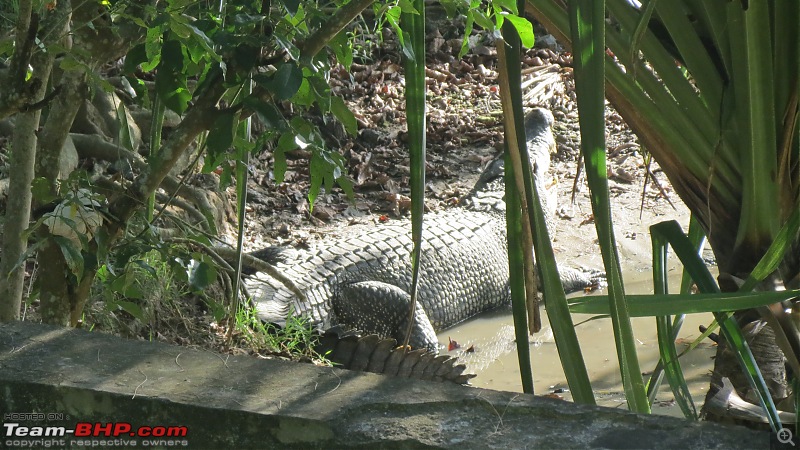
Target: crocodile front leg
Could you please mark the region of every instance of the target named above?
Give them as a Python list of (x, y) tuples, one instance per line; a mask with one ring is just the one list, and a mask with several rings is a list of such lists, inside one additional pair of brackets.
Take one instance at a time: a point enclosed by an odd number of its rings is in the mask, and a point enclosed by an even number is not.
[(590, 288), (603, 288), (606, 284), (606, 276), (605, 272), (592, 269), (578, 269), (570, 267), (566, 267), (559, 265), (558, 269), (562, 285), (565, 293), (580, 291)]

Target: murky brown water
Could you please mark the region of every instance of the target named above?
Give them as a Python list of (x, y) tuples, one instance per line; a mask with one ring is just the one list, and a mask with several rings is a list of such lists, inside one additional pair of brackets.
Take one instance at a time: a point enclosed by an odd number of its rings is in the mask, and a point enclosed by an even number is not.
[[(520, 374), (516, 354), (513, 326), (510, 308), (486, 314), (439, 334), (440, 342), (447, 343), (450, 337), (466, 348), (474, 344), (477, 352), (465, 356), (468, 368), (479, 376), (471, 381), (473, 385), (491, 389), (521, 392)], [(576, 330), (598, 404), (605, 406), (626, 408), (618, 366), (613, 333), (610, 319), (598, 319), (577, 326)], [(543, 319), (543, 330), (530, 338), (530, 347), (534, 380), (535, 394), (549, 394), (560, 388), (567, 389), (566, 379), (559, 360), (554, 341), (545, 313)], [(708, 377), (715, 349), (712, 342), (706, 340), (694, 350), (681, 358), (681, 365), (698, 409), (702, 405), (708, 386)], [(634, 318), (632, 322), (636, 339), (641, 371), (651, 373), (658, 360), (655, 318)], [(688, 315), (680, 333), (678, 349), (679, 353), (699, 335), (698, 325), (708, 325), (714, 318), (709, 314)], [(653, 413), (682, 417), (680, 409), (674, 402), (669, 386), (664, 381), (653, 407)], [(649, 272), (626, 274), (626, 292), (630, 294), (653, 293)], [(592, 316), (575, 314), (572, 321), (578, 323)], [(677, 286), (680, 280), (676, 270), (670, 285)], [(571, 400), (569, 392), (563, 392), (561, 396)]]

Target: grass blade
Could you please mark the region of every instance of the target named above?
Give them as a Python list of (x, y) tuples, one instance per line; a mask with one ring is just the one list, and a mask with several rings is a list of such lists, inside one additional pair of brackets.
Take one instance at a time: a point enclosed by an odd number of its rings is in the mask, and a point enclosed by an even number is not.
[[(698, 420), (697, 411), (683, 373), (675, 345), (675, 339), (684, 315), (678, 315), (673, 326), (670, 315), (661, 315), (656, 317), (656, 324), (660, 357), (659, 366), (660, 370), (655, 370), (648, 384), (648, 398), (651, 404), (657, 391), (660, 380), (662, 374), (666, 376), (676, 402), (687, 419)], [(658, 295), (668, 295), (667, 258), (668, 243), (661, 236), (654, 236), (652, 240), (653, 256), (653, 271), (654, 293)]]
[(512, 306), (518, 355), (523, 392), (528, 393), (534, 392), (529, 346), (522, 344), (528, 342), (528, 310), (525, 297), (533, 296), (535, 304), (538, 293), (534, 274), (530, 220), (524, 220), (526, 208), (522, 206), (521, 195), (516, 182), (522, 161), (520, 149), (526, 143), (522, 105), (520, 53), (521, 47), (519, 35), (511, 23), (506, 21), (502, 28), (503, 40), (497, 40), (499, 77), (505, 124), (505, 187), (507, 207), (506, 212), (508, 238), (510, 286), (512, 297)]
[[(800, 296), (800, 290), (788, 290), (784, 291), (752, 292), (722, 292), (695, 294), (649, 295), (626, 295), (630, 317), (648, 317), (681, 314), (691, 314), (713, 312), (728, 312), (757, 307), (795, 298)], [(573, 299), (569, 306), (572, 313), (593, 314), (610, 314), (609, 295), (594, 295), (587, 297)]]
[(408, 345), (412, 329), (417, 300), (423, 224), (426, 146), (426, 95), (425, 72), (425, 0), (414, 0), (413, 5), (416, 13), (408, 12), (402, 13), (401, 18), (404, 33), (408, 34), (407, 41), (413, 53), (405, 58), (406, 89), (405, 94), (410, 157), (410, 171), (412, 226), (412, 239), (414, 244), (411, 256), (412, 260), (412, 273), (411, 302), (409, 314), (409, 325), (403, 345)]
[(605, 92), (605, 1), (578, 0), (569, 3), (569, 12), (574, 55), (575, 81), (581, 129), (581, 150), (586, 166), (586, 173), (592, 195), (592, 208), (609, 286), (610, 309), (623, 385), (629, 408), (636, 412), (646, 413), (650, 411), (636, 352), (634, 339), (626, 302), (611, 218), (606, 167), (604, 114)]
[[(714, 312), (715, 318), (719, 324), (722, 335), (733, 350), (737, 360), (742, 368), (745, 376), (759, 398), (759, 402), (766, 413), (773, 432), (777, 432), (782, 426), (777, 410), (761, 373), (750, 349), (737, 323), (732, 317), (732, 313)], [(671, 245), (684, 266), (691, 274), (701, 293), (720, 293), (719, 289), (703, 262), (693, 250), (691, 243), (675, 221), (667, 221), (651, 226), (651, 236), (659, 235)], [(764, 292), (756, 295), (763, 296), (777, 294), (774, 292)], [(727, 300), (724, 305), (728, 306), (733, 300)]]

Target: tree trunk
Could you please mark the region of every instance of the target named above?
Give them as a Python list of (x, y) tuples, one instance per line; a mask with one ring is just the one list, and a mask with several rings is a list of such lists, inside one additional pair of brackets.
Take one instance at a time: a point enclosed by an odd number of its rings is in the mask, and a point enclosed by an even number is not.
[(9, 171), (10, 175), (8, 197), (3, 235), (3, 248), (0, 268), (0, 321), (18, 320), (23, 293), (26, 264), (23, 262), (16, 267), (27, 247), (27, 240), (23, 234), (29, 223), (31, 199), (32, 198), (30, 186), (33, 179), (37, 139), (36, 134), (40, 116), (39, 110), (17, 115), (15, 125)]
[[(51, 239), (42, 245), (37, 259), (41, 273), (50, 274), (63, 274), (63, 276), (50, 276), (40, 282), (41, 316), (43, 322), (47, 323), (76, 326), (81, 317), (96, 267), (88, 267), (82, 280), (75, 280), (69, 269), (59, 246)], [(85, 99), (86, 85), (86, 72), (73, 70), (63, 73), (58, 82), (62, 92), (53, 101), (42, 135), (36, 168), (37, 176), (51, 180), (51, 194), (56, 194), (58, 189), (58, 178), (66, 178), (69, 174), (60, 173), (59, 163), (62, 149), (78, 112)], [(73, 17), (79, 25), (64, 45), (69, 50), (73, 42), (89, 55), (89, 60), (85, 62), (89, 68), (97, 67), (124, 54), (133, 42), (118, 35), (112, 30), (110, 16), (99, 14), (90, 2), (77, 2)], [(70, 2), (62, 2), (71, 14), (73, 13)], [(90, 22), (93, 26), (84, 26)]]
[(69, 319), (68, 280), (71, 274), (63, 269), (66, 265), (61, 249), (51, 242), (39, 249), (38, 261), (45, 266), (40, 267), (41, 273), (48, 275), (39, 279), (40, 292), (40, 313), (42, 322), (46, 323), (66, 326), (70, 324)]
[[(752, 315), (744, 313), (737, 313), (737, 320), (740, 324), (760, 370), (765, 380), (771, 396), (776, 404), (786, 399), (789, 395), (789, 391), (783, 354), (776, 342), (774, 330), (760, 319), (753, 320)], [(744, 376), (743, 371), (735, 356), (724, 339), (720, 339), (714, 362), (714, 369), (711, 375), (710, 387), (706, 397), (703, 413), (704, 418), (710, 421), (739, 424), (757, 428), (768, 429), (768, 424), (764, 423), (738, 421), (716, 411), (708, 411), (705, 406), (712, 404), (711, 400), (723, 387), (723, 379), (728, 378), (739, 397), (755, 405), (759, 405), (757, 397)]]
[[(60, 80), (62, 88), (61, 94), (55, 98), (42, 133), (36, 167), (36, 176), (50, 180), (51, 195), (58, 194), (58, 181), (67, 177), (69, 173), (61, 173), (60, 160), (62, 150), (77, 112), (84, 99), (80, 92), (84, 89), (85, 74), (81, 72), (68, 72)], [(38, 252), (37, 259), (40, 272), (44, 274), (63, 274), (63, 276), (50, 276), (40, 281), (40, 310), (42, 321), (46, 323), (75, 326), (76, 322), (71, 320), (71, 304), (75, 303), (70, 298), (72, 279), (60, 247), (52, 240), (46, 240)]]
[[(24, 262), (17, 267), (27, 248), (27, 241), (23, 235), (29, 224), (32, 195), (31, 190), (38, 139), (37, 134), (40, 118), (39, 109), (21, 113), (17, 116), (13, 137), (10, 167), (9, 196), (6, 213), (5, 227), (3, 231), (3, 250), (0, 267), (0, 320), (5, 321), (18, 319), (23, 293), (25, 270)], [(55, 53), (38, 51), (32, 58), (33, 74), (40, 82), (32, 98), (37, 102), (44, 98), (54, 61)], [(69, 2), (61, 2), (54, 10), (48, 13), (42, 28), (49, 31), (48, 36), (59, 37), (65, 34), (69, 20)], [(47, 46), (47, 38), (43, 42)]]

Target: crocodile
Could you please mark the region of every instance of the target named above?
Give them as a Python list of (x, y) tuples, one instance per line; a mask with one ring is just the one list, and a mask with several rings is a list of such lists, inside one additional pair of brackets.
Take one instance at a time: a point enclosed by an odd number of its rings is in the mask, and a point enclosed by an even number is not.
[[(323, 240), (312, 251), (271, 246), (250, 254), (268, 262), (296, 285), (294, 290), (263, 271), (252, 274), (244, 280), (258, 315), (264, 321), (280, 325), (292, 314), (306, 316), (314, 327), (322, 330), (338, 325), (403, 342), (409, 319), (411, 276), (411, 253), (410, 220), (403, 219), (366, 227), (347, 229), (342, 237)], [(483, 312), (510, 303), (509, 275), (502, 173), (502, 160), (496, 160), (485, 169), (472, 192), (459, 206), (439, 212), (426, 214), (424, 220), (418, 301), (414, 313), (410, 346), (438, 352), (438, 342), (436, 333)], [(554, 120), (550, 111), (537, 107), (526, 116), (526, 134), (537, 186), (541, 195), (546, 195), (544, 185), (555, 143), (552, 128)], [(567, 291), (581, 290), (594, 283), (602, 274), (560, 267), (562, 282)], [(298, 288), (307, 299), (301, 302), (295, 294)]]
[(364, 335), (354, 330), (345, 330), (336, 325), (322, 334), (314, 348), (317, 353), (340, 368), (357, 371), (368, 372), (414, 379), (438, 381), (446, 381), (466, 385), (476, 374), (465, 373), (466, 365), (459, 362), (456, 357), (445, 355), (438, 355), (426, 349), (409, 350), (403, 347), (398, 347), (395, 339), (381, 337), (375, 334)]

